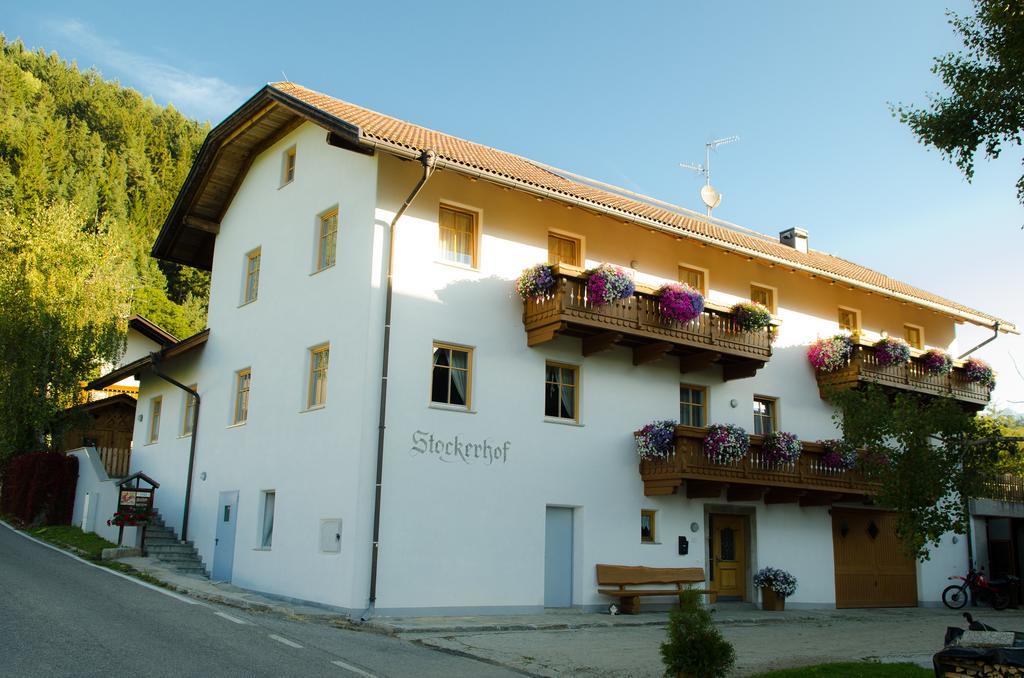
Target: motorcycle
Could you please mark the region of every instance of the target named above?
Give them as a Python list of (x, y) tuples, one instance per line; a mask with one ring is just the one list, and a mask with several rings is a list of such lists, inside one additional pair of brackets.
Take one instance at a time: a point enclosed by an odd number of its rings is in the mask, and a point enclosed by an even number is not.
[(966, 576), (950, 576), (949, 580), (958, 580), (962, 583), (948, 586), (943, 590), (942, 597), (943, 602), (949, 609), (961, 609), (967, 604), (969, 597), (975, 601), (989, 602), (994, 610), (1002, 610), (1009, 606), (1011, 599), (1011, 590), (1019, 585), (1019, 578), (1011, 576), (989, 580), (985, 577), (984, 572), (972, 568)]

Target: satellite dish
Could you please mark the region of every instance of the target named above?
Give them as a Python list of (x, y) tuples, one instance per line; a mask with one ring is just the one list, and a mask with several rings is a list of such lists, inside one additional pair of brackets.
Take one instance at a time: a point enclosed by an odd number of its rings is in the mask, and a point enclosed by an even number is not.
[(722, 195), (713, 187), (709, 184), (706, 184), (701, 190), (700, 194), (703, 202), (710, 209), (714, 209), (719, 205), (722, 199)]

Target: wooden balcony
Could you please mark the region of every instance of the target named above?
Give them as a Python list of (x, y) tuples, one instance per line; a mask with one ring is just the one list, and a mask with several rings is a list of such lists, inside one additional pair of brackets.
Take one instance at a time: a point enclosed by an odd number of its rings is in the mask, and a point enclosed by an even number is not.
[(646, 496), (669, 495), (677, 493), (682, 488), (688, 498), (723, 498), (728, 501), (763, 501), (767, 504), (798, 503), (802, 506), (823, 506), (838, 502), (863, 501), (878, 489), (878, 484), (865, 479), (859, 471), (836, 470), (822, 463), (824, 451), (819, 443), (803, 442), (803, 453), (795, 463), (771, 464), (763, 458), (761, 436), (750, 435), (750, 453), (741, 461), (730, 463), (717, 463), (708, 458), (703, 449), (704, 428), (677, 426), (675, 453), (666, 459), (641, 460), (640, 471)]
[(937, 375), (925, 371), (921, 356), (913, 356), (910, 362), (902, 365), (883, 366), (879, 364), (871, 347), (857, 342), (848, 365), (837, 372), (817, 373), (820, 394), (825, 399), (829, 389), (843, 389), (854, 388), (863, 383), (874, 383), (885, 387), (956, 399), (970, 409), (977, 410), (984, 408), (989, 402), (992, 388), (988, 385), (969, 381), (965, 376), (963, 367), (957, 364), (948, 375)]
[(1004, 502), (1024, 503), (1024, 478), (1011, 475), (1000, 475), (989, 482), (981, 498)]
[(631, 298), (603, 305), (595, 305), (587, 298), (586, 279), (581, 273), (556, 266), (556, 288), (549, 296), (525, 301), (523, 320), (529, 346), (535, 346), (554, 339), (558, 334), (582, 338), (582, 354), (586, 356), (619, 345), (632, 348), (634, 365), (638, 365), (670, 355), (678, 356), (682, 373), (699, 370), (713, 363), (722, 364), (724, 380), (753, 376), (771, 357), (773, 328), (758, 332), (743, 332), (737, 328), (729, 309), (706, 303), (704, 312), (690, 323), (680, 324), (665, 319), (661, 316), (655, 290), (639, 287)]

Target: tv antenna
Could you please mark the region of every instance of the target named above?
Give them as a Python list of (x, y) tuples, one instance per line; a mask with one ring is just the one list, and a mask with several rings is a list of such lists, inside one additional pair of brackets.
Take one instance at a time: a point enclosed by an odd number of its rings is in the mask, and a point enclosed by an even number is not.
[(713, 209), (719, 205), (722, 199), (722, 194), (717, 191), (711, 184), (710, 153), (719, 146), (734, 142), (739, 140), (739, 136), (730, 136), (705, 143), (706, 160), (704, 165), (698, 165), (686, 163), (680, 163), (680, 167), (697, 172), (705, 177), (705, 185), (700, 192), (701, 198), (707, 208), (707, 216), (711, 217)]

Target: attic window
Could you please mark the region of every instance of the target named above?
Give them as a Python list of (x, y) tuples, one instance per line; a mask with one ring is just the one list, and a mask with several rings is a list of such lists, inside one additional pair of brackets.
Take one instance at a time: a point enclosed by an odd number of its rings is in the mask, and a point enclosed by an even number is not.
[(285, 151), (282, 160), (282, 165), (281, 186), (287, 185), (293, 181), (295, 176), (296, 158), (296, 147), (292, 146)]

